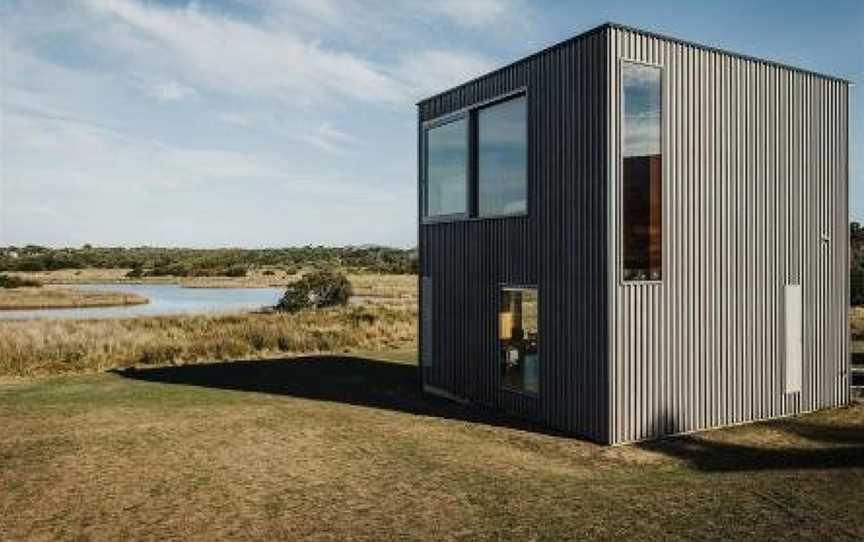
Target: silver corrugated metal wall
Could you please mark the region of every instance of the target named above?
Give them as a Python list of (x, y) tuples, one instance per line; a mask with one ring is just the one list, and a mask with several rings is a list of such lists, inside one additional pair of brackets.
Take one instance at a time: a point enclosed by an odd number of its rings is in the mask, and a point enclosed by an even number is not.
[[(619, 27), (608, 28), (610, 111), (608, 124), (610, 231), (620, 231), (620, 62), (626, 58), (663, 67), (663, 282), (656, 284), (623, 283), (620, 279), (619, 238), (609, 235), (610, 379), (610, 442), (622, 442), (808, 411), (847, 403), (849, 394), (847, 303), (848, 197), (848, 86), (846, 82)], [(803, 291), (803, 365), (801, 393), (784, 392), (784, 285), (800, 284)]]

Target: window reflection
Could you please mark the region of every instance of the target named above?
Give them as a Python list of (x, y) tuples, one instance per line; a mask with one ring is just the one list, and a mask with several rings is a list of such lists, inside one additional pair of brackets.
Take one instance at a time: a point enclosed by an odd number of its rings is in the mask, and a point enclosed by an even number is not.
[(499, 319), (499, 341), (502, 372), (502, 385), (508, 389), (537, 394), (539, 387), (538, 328), (538, 302), (536, 289), (503, 289), (500, 296)]
[(521, 96), (478, 110), (477, 117), (478, 161), (478, 212), (482, 216), (524, 213), (527, 208), (527, 144), (526, 121), (526, 96)]
[(427, 178), (426, 183), (426, 215), (431, 216), (465, 213), (467, 209), (466, 186), (466, 170), (468, 157), (467, 144), (467, 121), (463, 118), (427, 130), (426, 157)]
[(622, 189), (623, 211), (623, 271), (625, 280), (658, 280), (662, 278), (662, 165), (661, 140), (661, 71), (659, 67), (625, 63), (622, 70), (624, 116), (623, 123), (623, 180)]

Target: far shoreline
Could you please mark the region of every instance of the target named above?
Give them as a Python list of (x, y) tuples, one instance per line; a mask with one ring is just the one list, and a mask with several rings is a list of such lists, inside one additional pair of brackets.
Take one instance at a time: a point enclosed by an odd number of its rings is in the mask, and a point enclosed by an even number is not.
[(26, 287), (10, 289), (0, 289), (0, 311), (37, 310), (103, 308), (149, 304), (149, 299), (141, 295), (133, 293), (83, 290), (72, 287), (68, 288), (56, 285), (48, 285), (40, 287)]
[(65, 285), (69, 286), (98, 284), (155, 285), (175, 285), (185, 288), (239, 288), (243, 289), (254, 288), (283, 288), (290, 282), (296, 279), (297, 275), (276, 271), (266, 274), (262, 272), (252, 272), (243, 277), (211, 276), (194, 277), (190, 276), (126, 277), (132, 269), (120, 268), (87, 268), (83, 269), (69, 269), (49, 271), (11, 271), (6, 273), (21, 278), (35, 280), (45, 285)]

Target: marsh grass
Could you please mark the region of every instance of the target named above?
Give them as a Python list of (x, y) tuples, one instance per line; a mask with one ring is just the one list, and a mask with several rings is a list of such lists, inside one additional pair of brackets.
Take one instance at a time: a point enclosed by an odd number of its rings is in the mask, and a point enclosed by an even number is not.
[(9, 289), (28, 287), (42, 287), (41, 283), (35, 280), (4, 274), (0, 274), (0, 288)]
[(94, 307), (117, 306), (148, 303), (148, 298), (132, 293), (89, 291), (51, 286), (43, 287), (23, 287), (12, 289), (0, 289), (0, 310), (46, 309), (51, 308), (75, 308)]
[(413, 347), (416, 336), (416, 310), (408, 307), (357, 306), (305, 311), (293, 315), (283, 314), (186, 315), (107, 320), (0, 321), (0, 376), (15, 377), (94, 372), (123, 366), (191, 363), (201, 361), (237, 359), (241, 357), (362, 350), (402, 349)]

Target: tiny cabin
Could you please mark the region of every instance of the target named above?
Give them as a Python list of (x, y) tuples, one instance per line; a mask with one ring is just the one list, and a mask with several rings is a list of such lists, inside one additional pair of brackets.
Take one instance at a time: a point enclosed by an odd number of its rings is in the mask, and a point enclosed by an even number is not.
[(495, 409), (597, 442), (615, 444), (811, 411), (848, 403), (850, 390), (848, 323), (848, 81), (614, 24), (606, 24), (418, 103), (419, 138), (420, 373), (425, 391)]

